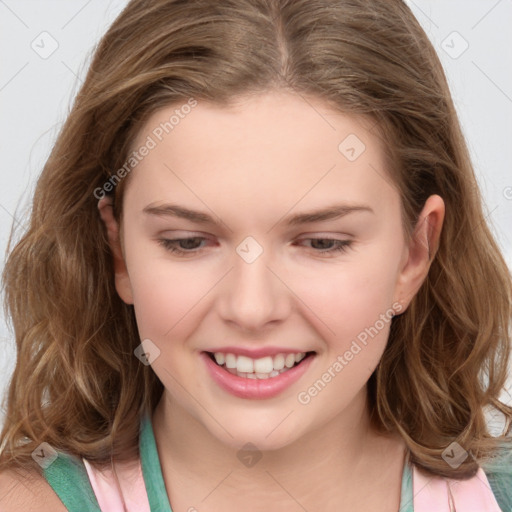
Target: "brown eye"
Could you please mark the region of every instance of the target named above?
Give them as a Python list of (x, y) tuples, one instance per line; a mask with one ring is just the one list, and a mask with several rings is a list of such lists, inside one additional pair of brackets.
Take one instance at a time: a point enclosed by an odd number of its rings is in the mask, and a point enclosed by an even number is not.
[(188, 237), (190, 238), (168, 239), (161, 239), (157, 241), (168, 251), (172, 253), (183, 255), (188, 254), (193, 254), (198, 252), (198, 247), (202, 241), (207, 239), (203, 237)]
[(328, 254), (344, 252), (349, 248), (352, 243), (352, 240), (342, 240), (326, 238), (310, 238), (308, 239), (303, 239), (311, 242), (311, 246), (315, 253), (324, 254)]

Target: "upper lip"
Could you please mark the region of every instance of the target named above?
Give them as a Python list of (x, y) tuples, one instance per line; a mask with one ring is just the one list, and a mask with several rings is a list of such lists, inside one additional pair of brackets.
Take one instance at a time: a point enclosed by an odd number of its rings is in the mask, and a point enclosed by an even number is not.
[(220, 347), (207, 350), (207, 352), (214, 353), (230, 353), (236, 355), (241, 355), (256, 359), (268, 356), (273, 356), (278, 354), (303, 353), (312, 352), (307, 350), (293, 349), (281, 347), (262, 347), (258, 348), (230, 347)]

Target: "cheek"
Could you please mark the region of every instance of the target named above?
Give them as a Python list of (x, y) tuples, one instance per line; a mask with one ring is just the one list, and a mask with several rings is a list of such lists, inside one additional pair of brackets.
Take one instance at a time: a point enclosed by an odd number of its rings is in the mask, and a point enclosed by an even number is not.
[(368, 266), (362, 265), (344, 270), (340, 267), (338, 272), (330, 272), (323, 281), (312, 277), (302, 284), (301, 292), (305, 298), (304, 301), (315, 314), (308, 316), (316, 331), (320, 332), (324, 341), (322, 356), (314, 376), (297, 398), (300, 404), (310, 405), (312, 416), (325, 421), (326, 415), (330, 418), (334, 417), (342, 407), (346, 407), (363, 388), (380, 361), (388, 340), (392, 313), (390, 309), (392, 302), (393, 281), (388, 268), (373, 263)]
[(189, 323), (193, 320), (194, 309), (212, 286), (206, 279), (202, 278), (194, 268), (193, 263), (171, 261), (164, 255), (155, 258), (155, 250), (145, 252), (140, 246), (138, 251), (132, 252), (132, 256), (128, 264), (128, 269), (133, 292), (134, 308), (141, 337), (163, 341), (167, 339), (177, 338), (182, 334), (190, 331)]
[(383, 350), (388, 336), (396, 275), (395, 254), (391, 252), (387, 258), (380, 258), (376, 256), (383, 253), (377, 248), (364, 258), (346, 260), (346, 264), (334, 265), (327, 270), (321, 272), (313, 270), (306, 274), (302, 274), (301, 280), (296, 282), (294, 290), (312, 312), (309, 316), (310, 320), (329, 343), (329, 349), (341, 354), (348, 350), (353, 340), (359, 340), (362, 347), (371, 340), (378, 353)]

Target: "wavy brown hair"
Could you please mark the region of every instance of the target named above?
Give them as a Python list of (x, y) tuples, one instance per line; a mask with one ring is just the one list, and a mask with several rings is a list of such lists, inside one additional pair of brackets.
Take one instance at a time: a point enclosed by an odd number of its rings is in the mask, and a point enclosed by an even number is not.
[[(399, 432), (410, 450), (413, 462), (430, 473), (464, 479), (475, 474), (479, 464), (495, 455), (500, 444), (511, 443), (512, 408), (498, 401), (506, 380), (511, 347), (511, 275), (487, 224), (472, 165), (440, 61), (432, 45), (409, 8), (398, 0), (132, 0), (116, 19), (96, 48), (88, 73), (38, 181), (27, 230), (11, 249), (3, 275), (7, 315), (11, 317), (17, 343), (17, 360), (6, 398), (6, 417), (0, 439), (0, 468), (35, 467), (30, 454), (41, 441), (99, 465), (138, 456), (139, 417), (156, 406), (164, 388), (149, 365), (145, 367), (132, 353), (140, 343), (133, 307), (122, 302), (115, 289), (112, 255), (97, 208), (98, 192), (128, 158), (135, 136), (151, 114), (162, 107), (187, 103), (191, 98), (227, 106), (236, 98), (273, 91), (287, 91), (328, 102), (338, 112), (371, 117), (386, 144), (389, 173), (401, 194), (404, 231), (408, 240), (427, 197), (439, 193), (446, 205), (445, 225), (426, 280), (405, 313), (393, 319), (387, 348), (367, 387), (373, 424), (379, 431)], [(501, 438), (490, 435), (483, 411), (488, 406), (498, 409), (506, 417), (506, 428)], [(473, 455), (454, 469), (443, 460), (442, 451), (455, 440)], [(126, 177), (114, 190), (115, 216), (120, 222)]]

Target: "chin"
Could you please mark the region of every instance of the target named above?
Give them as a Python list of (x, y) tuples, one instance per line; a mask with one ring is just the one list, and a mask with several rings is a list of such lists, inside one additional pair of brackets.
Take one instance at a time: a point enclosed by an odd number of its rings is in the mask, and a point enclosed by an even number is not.
[(229, 434), (217, 425), (209, 431), (221, 442), (225, 445), (236, 450), (242, 450), (246, 448), (249, 443), (254, 446), (260, 451), (267, 451), (278, 450), (287, 446), (298, 440), (300, 434), (292, 423), (285, 426), (282, 417), (276, 418), (269, 419), (259, 422), (250, 421), (227, 422)]

